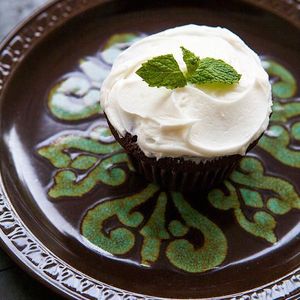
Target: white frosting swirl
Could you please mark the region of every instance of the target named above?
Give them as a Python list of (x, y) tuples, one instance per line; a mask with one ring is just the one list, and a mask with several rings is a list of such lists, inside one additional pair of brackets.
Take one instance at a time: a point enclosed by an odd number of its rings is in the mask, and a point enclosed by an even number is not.
[[(244, 154), (251, 143), (257, 139), (267, 128), (272, 104), (271, 87), (267, 73), (263, 69), (259, 57), (235, 34), (225, 28), (190, 25), (167, 30), (143, 39), (132, 46), (121, 54), (114, 63), (111, 73), (104, 82), (101, 93), (101, 104), (108, 118), (121, 137), (127, 133), (137, 136), (137, 143), (146, 156), (159, 158), (164, 157), (182, 157), (206, 159), (235, 154)], [(186, 87), (173, 90), (149, 87), (136, 73), (143, 63), (156, 56), (167, 54), (173, 54), (183, 72), (187, 69), (182, 57), (181, 45), (190, 50), (201, 58), (210, 57), (223, 60), (235, 68), (242, 76), (239, 83), (233, 86), (218, 89), (207, 86), (198, 87), (189, 83)]]

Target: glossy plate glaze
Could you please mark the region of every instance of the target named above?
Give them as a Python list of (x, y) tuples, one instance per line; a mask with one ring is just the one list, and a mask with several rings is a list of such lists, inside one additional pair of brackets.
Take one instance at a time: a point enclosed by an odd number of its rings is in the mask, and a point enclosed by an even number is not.
[[(296, 1), (280, 2), (268, 9), (267, 1), (259, 1), (259, 8), (241, 1), (164, 1), (163, 5), (158, 1), (90, 1), (61, 0), (50, 4), (35, 15), (4, 42), (0, 51), (1, 186), (0, 195), (0, 235), (4, 246), (29, 271), (52, 287), (74, 299), (146, 298), (157, 297), (176, 298), (297, 299), (300, 286), (300, 223), (300, 101), (299, 94), (300, 70), (299, 55), (300, 47), (299, 12)], [(270, 127), (259, 143), (221, 186), (207, 193), (183, 194), (167, 191), (145, 181), (135, 172), (126, 155), (110, 134), (98, 101), (100, 87), (116, 55), (142, 36), (171, 27), (190, 23), (225, 26), (237, 33), (260, 54), (273, 85), (274, 105)]]

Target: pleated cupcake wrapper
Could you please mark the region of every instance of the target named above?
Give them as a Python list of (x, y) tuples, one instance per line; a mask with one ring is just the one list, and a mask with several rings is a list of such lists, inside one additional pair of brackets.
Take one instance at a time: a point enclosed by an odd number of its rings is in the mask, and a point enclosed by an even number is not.
[(137, 171), (145, 177), (148, 181), (157, 183), (164, 188), (183, 192), (202, 191), (206, 191), (222, 183), (225, 178), (233, 171), (239, 160), (228, 162), (228, 164), (220, 166), (217, 160), (214, 167), (208, 165), (204, 163), (202, 164), (198, 164), (199, 168), (199, 171), (191, 171), (191, 172), (179, 170), (172, 170), (164, 168), (158, 165), (153, 164), (137, 158), (132, 155), (130, 155), (133, 164)]
[[(147, 157), (141, 150), (136, 142), (136, 138), (127, 133), (125, 137), (121, 137), (115, 129), (107, 119), (110, 128), (112, 133), (116, 139), (124, 148), (128, 154), (137, 172), (144, 176), (148, 181), (157, 183), (166, 189), (184, 192), (200, 191), (206, 191), (222, 183), (227, 176), (231, 173), (239, 161), (241, 157), (240, 155), (218, 157), (215, 159), (205, 160), (198, 162), (186, 159), (176, 159), (170, 158), (159, 160)], [(251, 147), (255, 145), (254, 143)]]

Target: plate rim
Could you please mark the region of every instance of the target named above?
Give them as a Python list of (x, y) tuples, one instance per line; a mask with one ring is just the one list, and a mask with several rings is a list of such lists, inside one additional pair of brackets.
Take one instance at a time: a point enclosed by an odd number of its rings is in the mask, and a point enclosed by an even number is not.
[[(132, 297), (136, 299), (159, 299), (154, 296), (147, 296), (117, 288), (94, 279), (71, 266), (51, 252), (29, 229), (15, 210), (8, 196), (3, 180), (3, 176), (0, 172), (0, 245), (11, 258), (24, 270), (47, 287), (64, 297), (72, 299), (88, 299), (83, 291), (78, 290), (78, 284), (91, 286), (90, 290), (94, 289), (99, 292), (95, 299), (107, 299), (113, 297), (117, 299), (128, 299)], [(35, 11), (8, 34), (0, 44), (0, 103), (7, 83), (22, 60), (30, 50), (38, 44), (41, 38), (68, 20), (88, 9), (106, 2), (111, 2), (115, 0), (97, 0), (93, 1), (83, 0), (53, 0), (45, 4)], [(282, 297), (292, 297), (290, 299), (300, 295), (300, 266), (292, 272), (268, 284), (244, 292), (210, 299), (256, 300), (278, 299)], [(300, 3), (296, 0), (243, 0), (243, 1), (270, 11), (283, 17), (300, 29)], [(46, 267), (55, 264), (57, 271), (55, 279), (48, 273)], [(16, 245), (18, 239), (26, 240), (26, 247), (22, 250), (18, 249)], [(24, 29), (32, 29), (33, 37), (26, 36)], [(39, 260), (35, 261), (31, 254), (39, 255)], [(69, 281), (70, 276), (74, 277), (71, 285)], [(4, 231), (8, 228), (13, 229), (8, 233)], [(48, 22), (42, 23), (45, 17)], [(59, 12), (60, 19), (55, 12)], [(41, 25), (46, 25), (46, 29)]]

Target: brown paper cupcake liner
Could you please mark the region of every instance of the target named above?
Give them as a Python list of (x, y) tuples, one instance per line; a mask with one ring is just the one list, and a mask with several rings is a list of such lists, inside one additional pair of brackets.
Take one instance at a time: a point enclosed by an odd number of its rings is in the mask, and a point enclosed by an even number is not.
[[(156, 183), (167, 189), (185, 192), (191, 192), (197, 190), (201, 190), (206, 191), (220, 184), (233, 170), (242, 157), (241, 155), (236, 155), (220, 157), (215, 159), (198, 163), (184, 158), (172, 158), (170, 157), (158, 159), (146, 156), (137, 144), (137, 137), (127, 133), (125, 137), (120, 137), (119, 135), (112, 125), (108, 122), (112, 133), (116, 139), (123, 147), (129, 155), (134, 166), (137, 172), (143, 175), (148, 181)], [(252, 144), (249, 148), (253, 148)]]
[[(149, 181), (154, 182), (167, 189), (185, 192), (190, 192), (198, 190), (205, 191), (210, 189), (222, 183), (225, 178), (232, 172), (240, 158), (230, 159), (230, 162), (226, 157), (227, 162), (225, 166), (219, 163), (219, 160), (209, 166), (204, 163), (200, 163), (195, 166), (198, 170), (187, 171), (183, 170), (176, 170), (176, 167), (170, 168), (160, 166), (154, 163), (145, 161), (132, 155), (130, 155), (131, 160), (137, 171), (141, 174)], [(185, 161), (182, 162), (184, 165)]]

